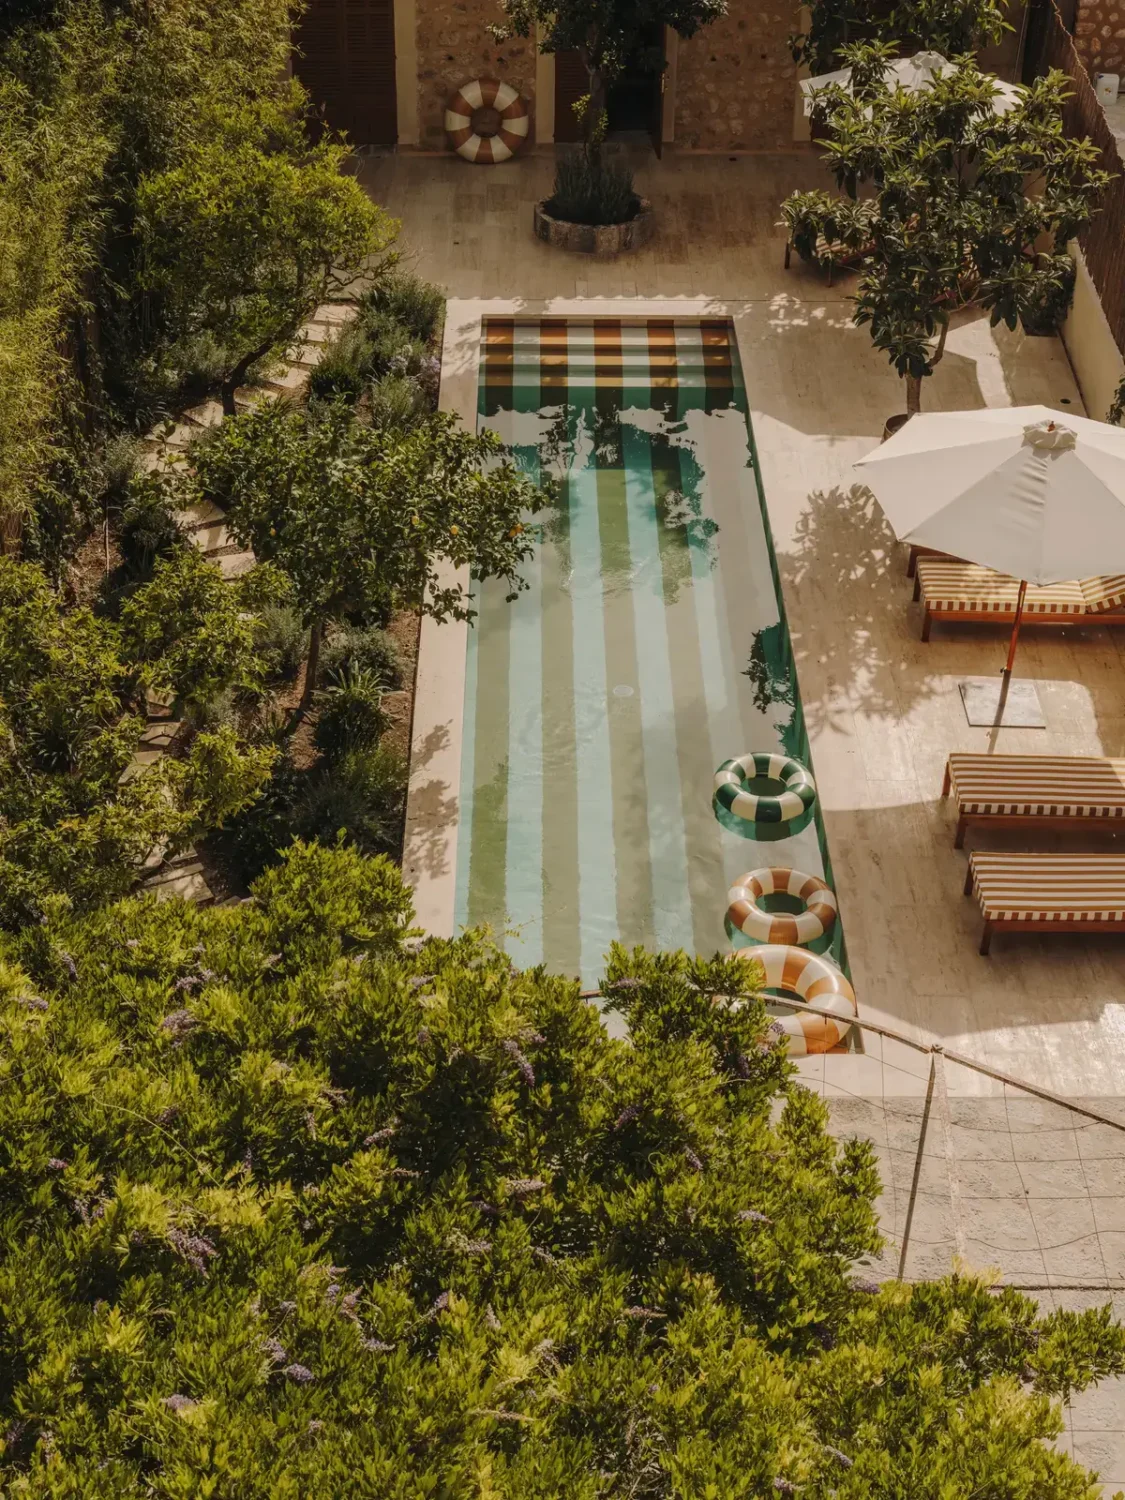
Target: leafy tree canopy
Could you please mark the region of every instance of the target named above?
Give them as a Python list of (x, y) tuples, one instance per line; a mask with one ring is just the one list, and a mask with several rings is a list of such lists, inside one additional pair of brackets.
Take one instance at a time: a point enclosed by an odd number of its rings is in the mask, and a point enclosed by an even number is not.
[(317, 305), (354, 282), (368, 256), (386, 249), (398, 227), (342, 169), (348, 150), (327, 136), (310, 145), (300, 116), (300, 87), (294, 83), (292, 97), (217, 111), (212, 134), (189, 148), (181, 162), (164, 172), (141, 179), (137, 195), (139, 233), (143, 248), (142, 286), (164, 300), (186, 337), (208, 334), (230, 354), (221, 380), (224, 408), (234, 415), (234, 392), (258, 361), (283, 354)]
[(415, 607), (439, 619), (471, 617), (470, 596), (453, 570), (471, 568), (478, 577), (503, 577), (515, 592), (523, 587), (518, 568), (531, 554), (533, 538), (526, 521), (544, 503), (540, 492), (505, 458), (502, 444), (492, 432), (470, 433), (447, 413), (428, 414), (405, 430), (364, 425), (350, 408), (339, 403), (316, 415), (269, 403), (226, 423), (195, 454), (195, 477), (172, 482), (194, 484), (226, 511), (232, 533), (262, 560), (278, 564), (293, 580), (299, 605), (313, 629), (308, 691), (315, 683), (315, 655), (324, 624), (348, 611), (368, 615), (393, 606)]
[(514, 969), (485, 937), (412, 941), (408, 893), (387, 861), (301, 845), (258, 883), (251, 903), (212, 911), (136, 900), (84, 920), (55, 915), (8, 945), (0, 975), (6, 1087), (0, 1093), (0, 1408), (0, 1476), (12, 1497), (403, 1497), (803, 1497), (856, 1500), (976, 1495), (1017, 1500), (1087, 1500), (1089, 1475), (1043, 1442), (1062, 1428), (1054, 1398), (1122, 1366), (1123, 1336), (1106, 1312), (1038, 1314), (1031, 1300), (962, 1275), (936, 1285), (872, 1287), (852, 1271), (878, 1244), (870, 1147), (831, 1140), (823, 1104), (798, 1085), (740, 962), (614, 952), (603, 988), (630, 1026), (631, 1042), (612, 1039), (572, 982)]
[[(942, 357), (951, 311), (973, 302), (988, 310), (993, 324), (1036, 319), (1068, 302), (1071, 264), (1065, 245), (1093, 215), (1108, 179), (1094, 143), (1066, 135), (1061, 111), (1068, 87), (1065, 75), (1055, 71), (1021, 92), (1019, 103), (1002, 115), (994, 109), (995, 82), (966, 56), (925, 90), (914, 92), (888, 86), (884, 72), (892, 49), (873, 44), (845, 48), (845, 57), (852, 69), (852, 89), (830, 86), (816, 96), (826, 112), (825, 159), (851, 200), (869, 183), (874, 194), (851, 222), (851, 231), (868, 252), (855, 298), (855, 322), (870, 326), (873, 340), (907, 382), (908, 410), (918, 410), (921, 383)], [(802, 202), (835, 223), (844, 221), (816, 195), (794, 195), (785, 206), (787, 218), (801, 217)]]
[(56, 896), (83, 908), (122, 895), (136, 881), (140, 864), (158, 843), (175, 844), (206, 830), (251, 801), (268, 776), (273, 751), (240, 747), (230, 731), (198, 736), (188, 758), (134, 774), (131, 763), (144, 728), (144, 717), (130, 710), (137, 671), (124, 654), (118, 627), (83, 608), (64, 610), (39, 567), (0, 557), (0, 927), (38, 920)]
[(833, 71), (843, 65), (846, 46), (875, 41), (895, 44), (905, 56), (921, 50), (935, 51), (950, 59), (999, 41), (1012, 27), (1006, 19), (1007, 0), (874, 0), (815, 0), (808, 8), (808, 29), (789, 38), (795, 62), (807, 64), (813, 76)]

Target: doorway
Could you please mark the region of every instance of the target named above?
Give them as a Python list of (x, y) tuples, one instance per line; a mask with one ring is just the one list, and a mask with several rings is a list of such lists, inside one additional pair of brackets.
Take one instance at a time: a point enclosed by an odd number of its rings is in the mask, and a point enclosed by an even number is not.
[(397, 120), (393, 0), (310, 0), (297, 27), (294, 70), (310, 94), (313, 103), (332, 129), (345, 131), (352, 145), (394, 145), (397, 140)]
[[(656, 24), (649, 31), (608, 93), (607, 102), (608, 130), (610, 138), (650, 141), (657, 153), (661, 150), (663, 115), (663, 86), (665, 63), (663, 26)], [(581, 141), (582, 133), (574, 111), (574, 104), (588, 92), (588, 76), (577, 50), (555, 53), (555, 105), (554, 140), (558, 143)]]

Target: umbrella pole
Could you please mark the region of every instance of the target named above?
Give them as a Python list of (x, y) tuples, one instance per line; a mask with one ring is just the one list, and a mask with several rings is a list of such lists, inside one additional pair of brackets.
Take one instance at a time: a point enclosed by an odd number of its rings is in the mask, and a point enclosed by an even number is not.
[(1015, 619), (1011, 636), (1006, 664), (1003, 673), (1006, 678), (1010, 678), (1015, 659), (1027, 588), (1027, 581), (1021, 579), (1019, 589)]

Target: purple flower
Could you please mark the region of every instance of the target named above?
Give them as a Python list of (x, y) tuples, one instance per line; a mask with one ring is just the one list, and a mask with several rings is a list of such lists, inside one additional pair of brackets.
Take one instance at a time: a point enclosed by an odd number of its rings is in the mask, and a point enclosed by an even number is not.
[(356, 1290), (346, 1294), (340, 1301), (338, 1311), (341, 1316), (356, 1321), (359, 1294)]
[(367, 1147), (382, 1143), (394, 1137), (398, 1129), (398, 1122), (396, 1118), (387, 1125), (365, 1137), (363, 1143)]
[(433, 1318), (438, 1316), (449, 1308), (451, 1297), (450, 1291), (442, 1291), (434, 1301), (429, 1310), (427, 1316)]
[(611, 981), (610, 988), (617, 989), (633, 990), (641, 987), (642, 982), (639, 978), (633, 977), (624, 977)]
[(557, 1264), (556, 1258), (548, 1251), (544, 1248), (539, 1246), (534, 1246), (531, 1253), (538, 1259), (546, 1264), (553, 1265)]
[(494, 1331), (500, 1331), (501, 1324), (490, 1302), (486, 1306), (484, 1315), (487, 1326)]
[(544, 1190), (547, 1185), (543, 1180), (535, 1178), (516, 1178), (514, 1179), (505, 1179), (504, 1184), (509, 1196), (520, 1199)]
[(773, 1481), (773, 1489), (780, 1494), (791, 1495), (796, 1493), (797, 1487), (794, 1483), (783, 1478), (775, 1478)]
[(619, 1130), (634, 1122), (638, 1117), (640, 1113), (640, 1107), (636, 1104), (630, 1104), (623, 1109), (614, 1123), (614, 1130)]
[(139, 940), (133, 938), (125, 939), (125, 945), (128, 950), (136, 949), (139, 945)]
[(324, 1430), (325, 1423), (318, 1419), (311, 1419), (307, 1425), (306, 1432), (308, 1436), (316, 1436)]
[(521, 1077), (528, 1088), (535, 1088), (535, 1077), (534, 1070), (517, 1042), (513, 1039), (508, 1039), (503, 1042), (504, 1049), (516, 1064)]
[(279, 1312), (286, 1316), (291, 1314), (297, 1310), (297, 1304), (295, 1301), (287, 1300), (279, 1303), (278, 1308)]
[(269, 1337), (263, 1340), (261, 1344), (262, 1350), (274, 1364), (282, 1364), (287, 1360), (288, 1355), (286, 1350), (277, 1338)]
[(312, 1371), (302, 1364), (293, 1363), (286, 1366), (281, 1373), (292, 1382), (303, 1386), (314, 1381), (315, 1377)]
[(838, 1449), (829, 1445), (824, 1445), (824, 1451), (834, 1458), (846, 1468), (850, 1468), (854, 1466), (854, 1460), (845, 1453)]
[(193, 1399), (178, 1392), (163, 1398), (163, 1405), (172, 1412), (178, 1413), (192, 1410), (199, 1404)]
[(429, 1027), (421, 1027), (416, 1034), (416, 1041), (419, 1046), (424, 1046), (428, 1044), (431, 1038), (431, 1032)]
[(417, 990), (426, 984), (431, 982), (436, 977), (433, 975), (411, 976), (408, 982), (411, 989)]
[(855, 1291), (869, 1295), (877, 1295), (880, 1290), (879, 1284), (873, 1280), (858, 1278), (852, 1280), (850, 1284)]
[(738, 1220), (766, 1224), (768, 1225), (773, 1223), (772, 1219), (766, 1215), (754, 1209), (745, 1209), (738, 1212), (736, 1216)]
[(750, 1063), (744, 1053), (738, 1052), (735, 1058), (735, 1070), (739, 1077), (743, 1079), (748, 1079), (751, 1075)]
[(165, 1126), (169, 1125), (175, 1121), (180, 1115), (180, 1110), (177, 1106), (173, 1105), (167, 1107), (157, 1115), (157, 1121), (160, 1125)]
[(625, 1309), (625, 1316), (638, 1321), (648, 1321), (664, 1319), (667, 1315), (659, 1311), (639, 1306), (634, 1306)]
[(18, 997), (17, 1003), (29, 1011), (38, 1012), (45, 1012), (50, 1008), (47, 1001), (39, 995), (32, 994)]
[(197, 1018), (188, 1010), (181, 1008), (167, 1015), (160, 1023), (160, 1029), (166, 1032), (172, 1037), (175, 1044), (180, 1044), (198, 1024)]
[(704, 1171), (704, 1166), (703, 1162), (697, 1154), (689, 1147), (685, 1147), (683, 1153), (686, 1160), (693, 1170), (700, 1172)]
[(464, 1254), (472, 1256), (481, 1256), (489, 1254), (492, 1249), (492, 1242), (485, 1240), (465, 1240), (461, 1248)]
[(179, 1229), (171, 1229), (168, 1234), (167, 1238), (174, 1251), (201, 1275), (206, 1275), (208, 1261), (216, 1256), (218, 1252), (214, 1244), (204, 1237), (192, 1235)]
[(77, 967), (73, 958), (69, 953), (59, 948), (56, 952), (58, 958), (69, 978), (72, 982), (77, 981), (78, 977)]
[(64, 1159), (54, 1157), (48, 1160), (47, 1165), (48, 1170), (55, 1172), (61, 1172), (67, 1170), (69, 1163)]
[(474, 1207), (481, 1215), (490, 1218), (496, 1219), (500, 1217), (500, 1210), (491, 1204), (479, 1199), (470, 1200), (470, 1206)]
[(362, 1347), (369, 1352), (384, 1353), (392, 1352), (395, 1348), (395, 1344), (386, 1342), (374, 1337), (367, 1337), (362, 1340)]

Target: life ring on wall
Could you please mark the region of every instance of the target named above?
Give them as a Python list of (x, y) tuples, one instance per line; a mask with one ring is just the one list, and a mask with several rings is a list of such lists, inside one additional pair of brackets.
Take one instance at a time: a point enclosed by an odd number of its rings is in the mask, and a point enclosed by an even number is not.
[(529, 129), (529, 114), (527, 102), (511, 85), (491, 79), (474, 79), (462, 86), (451, 99), (445, 114), (445, 127), (451, 147), (466, 160), (476, 163), (497, 163), (511, 158), (526, 141)]
[(764, 986), (830, 1012), (830, 1017), (787, 1011), (772, 1021), (773, 1028), (785, 1037), (791, 1055), (808, 1055), (828, 1052), (845, 1041), (857, 1014), (856, 996), (849, 980), (830, 960), (799, 947), (784, 945), (766, 945), (740, 951), (737, 957), (761, 963), (765, 973)]
[[(778, 840), (799, 832), (810, 822), (816, 800), (815, 782), (809, 769), (795, 758), (772, 752), (753, 752), (725, 761), (715, 773), (712, 805), (716, 816), (724, 826), (744, 837), (762, 841)], [(782, 783), (784, 790), (778, 794), (749, 791), (747, 782), (758, 777)]]
[[(788, 868), (760, 868), (741, 876), (728, 893), (727, 925), (728, 931), (739, 931), (753, 943), (807, 946), (828, 938), (832, 932), (837, 918), (838, 906), (835, 894), (822, 878)], [(785, 894), (801, 900), (806, 908), (799, 913), (769, 912), (759, 904), (762, 898), (773, 894)]]

